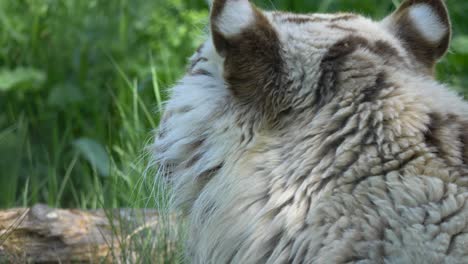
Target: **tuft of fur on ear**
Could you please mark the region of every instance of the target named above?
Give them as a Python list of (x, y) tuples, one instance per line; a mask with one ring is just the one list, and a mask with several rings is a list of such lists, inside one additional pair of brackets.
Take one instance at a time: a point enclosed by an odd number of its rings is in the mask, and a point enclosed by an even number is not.
[(398, 37), (404, 44), (407, 49), (422, 66), (426, 67), (427, 70), (432, 71), (436, 62), (445, 54), (449, 47), (451, 35), (451, 25), (448, 12), (443, 0), (406, 0), (395, 12), (382, 21), (383, 25)]

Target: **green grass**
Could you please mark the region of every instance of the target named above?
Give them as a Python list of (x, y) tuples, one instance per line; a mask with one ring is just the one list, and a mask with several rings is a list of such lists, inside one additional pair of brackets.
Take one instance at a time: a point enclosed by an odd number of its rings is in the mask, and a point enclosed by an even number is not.
[(189, 9), (182, 1), (169, 3), (158, 1), (128, 0), (111, 1), (16, 1), (0, 0), (0, 29), (0, 48), (0, 190), (0, 207), (25, 206), (40, 202), (55, 206), (89, 208), (130, 206), (135, 207), (154, 206), (155, 202), (151, 177), (141, 180), (147, 161), (143, 155), (144, 147), (150, 139), (150, 131), (157, 128), (159, 120), (159, 109), (166, 94), (162, 89), (174, 83), (183, 71), (186, 58), (196, 46), (207, 11)]
[[(167, 88), (174, 84), (184, 71), (186, 59), (198, 45), (207, 21), (208, 11), (203, 0), (87, 0), (0, 0), (0, 208), (46, 203), (51, 206), (84, 208), (157, 207), (164, 203), (164, 193), (158, 192), (158, 186), (153, 177), (154, 171), (145, 172), (147, 158), (144, 154), (144, 147), (151, 141), (150, 131), (157, 129), (162, 102), (167, 96)], [(468, 31), (466, 15), (468, 11), (468, 1), (448, 1), (453, 20), (454, 42), (449, 54), (438, 67), (438, 79), (448, 83), (457, 91), (468, 96)], [(376, 18), (383, 18), (401, 1), (366, 0), (271, 0), (273, 1), (254, 1), (262, 7), (304, 12), (354, 11)]]

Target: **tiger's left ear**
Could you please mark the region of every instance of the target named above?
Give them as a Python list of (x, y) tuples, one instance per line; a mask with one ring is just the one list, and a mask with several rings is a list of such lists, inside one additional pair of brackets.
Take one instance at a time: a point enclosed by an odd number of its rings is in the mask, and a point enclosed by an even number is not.
[(242, 42), (246, 43), (246, 42), (250, 41), (259, 42), (255, 45), (261, 46), (268, 43), (262, 43), (268, 40), (275, 34), (271, 26), (268, 21), (259, 9), (258, 9), (248, 0), (213, 0), (211, 4), (211, 28), (213, 40), (216, 48), (220, 55), (224, 57), (231, 47), (237, 46)]
[(418, 61), (431, 72), (436, 62), (445, 54), (449, 47), (451, 36), (451, 25), (449, 15), (445, 4), (443, 0), (405, 0), (395, 12), (383, 20), (382, 24), (402, 41), (405, 47), (415, 58)]
[[(234, 96), (246, 104), (256, 105), (265, 108), (280, 105), (274, 100), (280, 100), (281, 96), (277, 96), (283, 70), (280, 41), (277, 32), (264, 13), (248, 0), (213, 0), (211, 11), (211, 36), (217, 53), (224, 58), (223, 76)], [(264, 112), (275, 112), (270, 109)]]

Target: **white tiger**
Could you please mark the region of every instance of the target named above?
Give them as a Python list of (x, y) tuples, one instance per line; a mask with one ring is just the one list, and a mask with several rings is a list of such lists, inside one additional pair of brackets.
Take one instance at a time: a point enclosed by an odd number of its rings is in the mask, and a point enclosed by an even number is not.
[(407, 0), (392, 14), (381, 21), (374, 21), (356, 14), (301, 14), (262, 11), (246, 0), (216, 0), (212, 3), (210, 36), (192, 58), (188, 72), (173, 89), (153, 150), (155, 162), (169, 170), (168, 180), (172, 184), (174, 208), (183, 212), (188, 222), (186, 261), (194, 263), (468, 263), (468, 103), (433, 78), (434, 65), (447, 51), (451, 36), (449, 15), (442, 0)]

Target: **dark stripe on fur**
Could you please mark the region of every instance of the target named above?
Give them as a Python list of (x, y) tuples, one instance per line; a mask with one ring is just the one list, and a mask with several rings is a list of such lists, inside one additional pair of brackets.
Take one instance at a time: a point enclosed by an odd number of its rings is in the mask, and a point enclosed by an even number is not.
[(382, 90), (391, 86), (391, 84), (386, 81), (386, 76), (384, 72), (380, 72), (377, 76), (376, 80), (374, 85), (367, 87), (366, 88), (362, 90), (362, 94), (364, 95), (362, 101), (365, 102), (371, 102), (377, 100), (381, 90)]
[[(468, 139), (468, 123), (461, 120), (461, 117), (451, 114), (445, 115), (438, 113), (429, 113), (430, 122), (427, 126), (427, 130), (424, 136), (426, 144), (433, 149), (437, 155), (445, 160), (452, 166), (462, 164), (468, 165), (468, 149), (467, 145)], [(451, 149), (450, 146), (460, 146), (456, 149)], [(452, 160), (459, 160), (455, 165), (451, 160)]]
[(397, 58), (398, 59), (400, 63), (405, 62), (404, 58), (401, 57), (397, 49), (387, 42), (380, 40), (379, 40), (375, 42), (374, 46), (371, 47), (371, 49), (374, 53), (382, 55), (385, 59)]
[(357, 30), (353, 28), (349, 28), (342, 26), (341, 26), (337, 24), (331, 24), (326, 27), (328, 27), (332, 29), (336, 29), (349, 32), (353, 33), (357, 32)]
[(198, 69), (196, 70), (191, 72), (190, 74), (194, 76), (199, 75), (207, 76), (212, 77), (212, 73), (211, 73), (208, 71), (204, 69)]
[[(396, 61), (401, 64), (402, 60), (397, 50), (388, 43), (380, 40), (373, 43), (362, 37), (354, 35), (351, 35), (334, 44), (328, 51), (322, 59), (321, 64), (322, 73), (319, 82), (318, 88), (316, 91), (316, 99), (318, 102), (319, 106), (321, 106), (330, 100), (334, 95), (336, 91), (337, 82), (339, 78), (338, 75), (344, 70), (343, 67), (344, 63), (352, 53), (361, 48), (366, 49), (374, 53), (384, 60), (383, 63), (387, 64)], [(377, 97), (380, 90), (389, 86), (386, 82), (385, 74), (382, 72), (377, 75), (375, 84), (363, 89), (364, 95), (364, 101), (372, 101)]]
[(321, 22), (324, 20), (320, 19), (321, 20), (310, 18), (312, 17), (290, 17), (282, 20), (282, 22), (292, 23), (299, 24), (308, 23), (317, 22)]
[(444, 125), (444, 118), (441, 114), (437, 113), (430, 113), (429, 115), (430, 121), (427, 127), (427, 130), (425, 134), (425, 141), (428, 146), (433, 147), (435, 151), (439, 154), (444, 151), (441, 150), (443, 142), (437, 137), (438, 131), (446, 125), (446, 122)]
[(343, 21), (347, 21), (349, 20), (358, 18), (360, 16), (358, 16), (354, 14), (345, 14), (338, 16), (331, 19), (330, 21), (332, 22)]
[(208, 59), (204, 57), (200, 57), (196, 59), (197, 60), (192, 61), (189, 68), (189, 72), (193, 71), (193, 70), (196, 66), (197, 64), (201, 62), (205, 62), (209, 60)]
[(464, 122), (462, 123), (461, 134), (461, 139), (462, 150), (463, 162), (467, 167), (468, 165), (468, 122)]
[(203, 155), (199, 153), (198, 153), (194, 155), (190, 158), (190, 159), (186, 161), (185, 166), (186, 168), (190, 168), (194, 166), (196, 162), (197, 163), (203, 156)]
[(330, 100), (334, 93), (335, 87), (337, 85), (338, 75), (341, 70), (343, 63), (347, 58), (347, 56), (351, 54), (359, 48), (359, 46), (367, 46), (368, 42), (367, 40), (361, 37), (355, 36), (349, 36), (338, 42), (333, 45), (328, 51), (323, 58), (321, 62), (320, 68), (322, 69), (322, 73), (320, 78), (318, 87), (316, 91), (316, 99), (320, 107)]
[[(280, 20), (283, 22), (299, 24), (310, 23), (331, 22), (345, 21), (358, 18), (358, 16), (353, 14), (344, 14), (334, 17), (326, 18), (322, 17), (310, 16), (311, 17), (299, 16), (295, 16), (293, 15), (288, 17), (284, 17)], [(273, 16), (278, 17), (282, 17), (281, 14), (276, 14)]]

